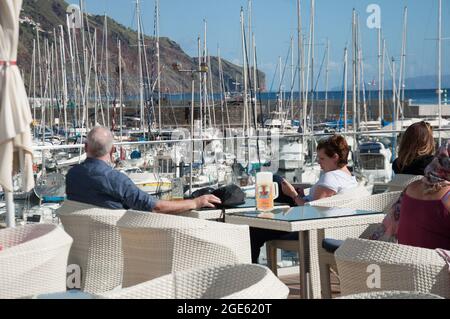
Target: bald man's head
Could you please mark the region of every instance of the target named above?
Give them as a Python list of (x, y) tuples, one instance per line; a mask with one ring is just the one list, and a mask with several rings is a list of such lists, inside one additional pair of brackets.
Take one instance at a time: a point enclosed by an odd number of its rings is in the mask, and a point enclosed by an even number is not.
[(101, 126), (95, 126), (88, 134), (86, 143), (87, 145), (87, 150), (88, 156), (96, 158), (100, 158), (110, 153), (112, 149), (113, 145), (113, 136), (111, 132), (108, 128)]

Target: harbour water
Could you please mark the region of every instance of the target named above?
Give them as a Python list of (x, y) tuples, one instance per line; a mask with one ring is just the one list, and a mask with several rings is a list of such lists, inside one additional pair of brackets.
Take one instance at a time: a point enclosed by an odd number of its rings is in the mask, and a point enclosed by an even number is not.
[[(408, 102), (411, 104), (438, 104), (438, 96), (435, 89), (405, 89), (405, 97), (404, 101)], [(344, 97), (344, 90), (339, 91), (319, 91), (314, 93), (314, 101), (325, 101), (326, 98), (331, 101), (343, 101)], [(162, 94), (163, 98), (169, 101), (176, 102), (180, 102), (191, 101), (191, 93), (181, 93), (177, 94)], [(264, 102), (277, 100), (279, 96), (279, 92), (262, 92), (257, 94), (257, 100)], [(378, 101), (378, 90), (366, 90), (366, 99), (369, 101)], [(450, 102), (450, 96), (446, 95), (450, 93), (450, 88), (443, 88), (442, 101), (444, 105)], [(384, 97), (386, 100), (392, 98), (392, 90), (384, 90)], [(283, 98), (288, 104), (290, 99), (290, 92), (283, 92)], [(131, 95), (125, 98), (132, 100), (139, 100), (139, 95)], [(294, 101), (298, 101), (298, 92), (293, 92), (293, 97)], [(220, 102), (221, 94), (214, 94), (214, 99)], [(347, 94), (349, 100), (352, 100), (352, 93), (350, 90)], [(195, 93), (195, 101), (199, 100), (200, 95)]]

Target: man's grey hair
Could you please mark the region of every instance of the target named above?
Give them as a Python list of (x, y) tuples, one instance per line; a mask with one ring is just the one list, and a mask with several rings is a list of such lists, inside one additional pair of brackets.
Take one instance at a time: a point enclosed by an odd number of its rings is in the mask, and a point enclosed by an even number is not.
[(108, 128), (101, 126), (97, 126), (90, 130), (87, 136), (87, 142), (89, 149), (90, 155), (96, 158), (99, 158), (109, 153), (113, 146), (113, 136), (111, 132)]

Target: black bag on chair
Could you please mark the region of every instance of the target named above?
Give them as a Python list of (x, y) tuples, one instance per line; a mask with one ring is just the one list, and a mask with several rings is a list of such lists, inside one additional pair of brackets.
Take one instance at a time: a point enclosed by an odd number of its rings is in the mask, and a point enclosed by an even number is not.
[(217, 205), (218, 208), (234, 207), (240, 205), (244, 204), (246, 196), (244, 192), (237, 186), (233, 184), (229, 184), (229, 185), (219, 188), (211, 193), (221, 200), (221, 204)]
[(215, 190), (214, 188), (210, 187), (204, 187), (206, 188), (199, 189), (193, 192), (191, 196), (191, 198), (196, 198), (205, 195), (212, 194)]

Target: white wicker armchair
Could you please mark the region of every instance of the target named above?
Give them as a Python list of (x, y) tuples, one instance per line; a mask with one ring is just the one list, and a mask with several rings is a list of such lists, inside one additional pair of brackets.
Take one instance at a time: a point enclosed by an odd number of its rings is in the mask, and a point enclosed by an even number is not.
[(415, 181), (419, 180), (423, 178), (423, 175), (398, 174), (396, 174), (391, 181), (390, 181), (386, 184), (388, 193), (389, 192), (396, 191), (401, 191), (405, 189), (408, 185)]
[(124, 215), (125, 210), (117, 210), (107, 209), (73, 201), (66, 200), (57, 212), (66, 232), (70, 234), (74, 240), (69, 257), (68, 264), (75, 264), (80, 266), (81, 270), (81, 290), (91, 293), (96, 293), (111, 290), (121, 285), (122, 280), (123, 262), (123, 258), (120, 233), (116, 225), (117, 221)]
[(372, 195), (368, 191), (364, 186), (360, 185), (353, 189), (348, 190), (330, 197), (324, 198), (306, 203), (306, 205), (314, 206), (331, 207), (340, 207), (357, 199), (358, 199)]
[(55, 225), (49, 224), (34, 224), (22, 226), (15, 228), (8, 228), (0, 230), (0, 244), (2, 248), (0, 251), (0, 299), (7, 298), (20, 298), (36, 294), (51, 293), (65, 291), (66, 287), (66, 269), (69, 250), (72, 243), (72, 238), (61, 228)]
[(445, 299), (437, 295), (417, 292), (403, 291), (379, 291), (381, 292), (364, 293), (342, 296), (335, 299)]
[(131, 287), (116, 291), (99, 294), (99, 298), (116, 299), (231, 299), (286, 299), (289, 293), (289, 288), (284, 284), (267, 268), (263, 266), (252, 264), (235, 264), (193, 269), (172, 273)]
[[(378, 241), (359, 239), (347, 239), (335, 253), (340, 279), (341, 294), (345, 295), (380, 291), (385, 290), (410, 291), (435, 294), (450, 299), (450, 275), (449, 270), (443, 258), (434, 250)], [(374, 276), (379, 269), (378, 284), (375, 288), (368, 288), (368, 276)]]
[[(331, 298), (330, 268), (337, 271), (336, 263), (333, 252), (332, 254), (322, 247), (322, 242), (324, 238), (331, 238), (341, 240), (348, 238), (368, 238), (373, 232), (377, 225), (363, 225), (355, 227), (349, 227), (331, 228), (317, 234), (317, 241), (320, 275), (322, 298)], [(377, 194), (362, 198), (341, 206), (345, 207), (364, 210), (377, 211), (387, 213), (390, 208), (398, 199), (402, 191), (395, 192), (392, 192)]]
[[(335, 269), (334, 255), (323, 249), (321, 243), (324, 238), (343, 239), (354, 237), (367, 236), (372, 228), (367, 225), (360, 226), (332, 228), (325, 229), (324, 231), (310, 231), (310, 258), (313, 269), (312, 274), (315, 280), (312, 280), (315, 297), (331, 298), (330, 267)], [(350, 208), (375, 211), (381, 211), (385, 212), (398, 198), (401, 192), (393, 192), (366, 196), (362, 196), (357, 199), (339, 199), (333, 202), (333, 197), (309, 203), (314, 206)], [(277, 273), (276, 252), (277, 248), (289, 251), (297, 251), (300, 259), (303, 253), (298, 251), (299, 247), (298, 241), (292, 240), (275, 240), (266, 242), (268, 265), (275, 274)], [(313, 268), (318, 264), (318, 269)], [(320, 287), (318, 286), (320, 280)]]
[(122, 239), (124, 259), (123, 287), (128, 287), (177, 271), (186, 270), (191, 268), (240, 263), (251, 263), (250, 243), (248, 226), (226, 224), (173, 215), (128, 211), (118, 223)]
[[(330, 197), (317, 200), (306, 203), (305, 205), (327, 207), (344, 207), (359, 198), (364, 197), (364, 198), (370, 195), (366, 189), (362, 186), (358, 186), (353, 192), (347, 192)], [(277, 265), (276, 261), (277, 253), (277, 249), (282, 249), (288, 251), (298, 251), (299, 247), (298, 241), (290, 240), (274, 240), (266, 242), (267, 259), (268, 265), (271, 270), (277, 275)]]

